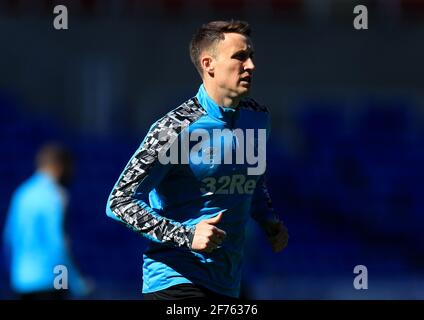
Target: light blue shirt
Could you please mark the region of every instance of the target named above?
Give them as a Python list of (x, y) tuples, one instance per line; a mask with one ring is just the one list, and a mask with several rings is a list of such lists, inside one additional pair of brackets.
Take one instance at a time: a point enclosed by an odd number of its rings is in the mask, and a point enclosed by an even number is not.
[(58, 272), (54, 274), (54, 267), (61, 265), (66, 266), (68, 273), (68, 287), (74, 295), (82, 294), (86, 289), (83, 282), (69, 257), (64, 234), (64, 213), (66, 202), (66, 195), (64, 191), (47, 173), (37, 172), (27, 180), (14, 192), (11, 202), (4, 232), (4, 241), (7, 260), (10, 268), (10, 278), (12, 289), (18, 293), (30, 293), (49, 290), (54, 290), (54, 278), (60, 275), (62, 285), (66, 273)]

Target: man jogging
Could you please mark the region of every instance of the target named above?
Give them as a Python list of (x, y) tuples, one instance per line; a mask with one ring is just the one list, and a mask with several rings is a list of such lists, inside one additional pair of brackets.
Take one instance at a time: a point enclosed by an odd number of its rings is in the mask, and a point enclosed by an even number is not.
[(107, 215), (123, 223), (150, 240), (149, 246), (144, 254), (143, 277), (143, 299), (193, 299), (200, 298), (239, 297), (245, 228), (249, 217), (253, 217), (264, 230), (275, 252), (281, 251), (287, 245), (288, 237), (287, 230), (274, 212), (265, 183), (265, 154), (270, 122), (268, 110), (252, 99), (247, 98), (252, 83), (255, 66), (252, 60), (253, 48), (250, 38), (250, 27), (245, 21), (213, 21), (202, 26), (193, 37), (190, 46), (190, 56), (203, 81), (196, 95), (173, 110), (153, 124), (140, 146), (130, 160), (113, 188), (107, 203)]

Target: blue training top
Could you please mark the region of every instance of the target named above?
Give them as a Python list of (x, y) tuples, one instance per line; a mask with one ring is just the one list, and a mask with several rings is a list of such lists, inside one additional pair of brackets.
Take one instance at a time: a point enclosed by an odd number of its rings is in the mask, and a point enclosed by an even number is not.
[[(67, 199), (66, 192), (46, 173), (38, 171), (20, 186), (13, 195), (6, 222), (4, 233), (4, 243), (6, 255), (10, 269), (11, 285), (14, 291), (20, 294), (54, 290), (55, 277), (60, 277), (61, 288), (69, 288), (72, 294), (78, 296), (86, 293), (87, 289), (78, 271), (73, 264), (68, 251), (64, 231), (64, 215)], [(64, 266), (68, 269), (66, 275), (60, 266)], [(67, 286), (63, 285), (66, 280)]]
[[(143, 293), (150, 293), (183, 283), (192, 283), (203, 286), (218, 293), (234, 297), (239, 297), (245, 226), (250, 215), (260, 223), (275, 218), (270, 198), (264, 182), (264, 172), (248, 174), (248, 168), (254, 167), (251, 162), (237, 161), (237, 153), (242, 149), (254, 148), (257, 155), (258, 149), (258, 129), (265, 129), (268, 139), (270, 122), (268, 110), (251, 99), (242, 100), (236, 108), (219, 107), (208, 95), (202, 84), (197, 95), (171, 111), (152, 125), (146, 137), (128, 163), (115, 185), (109, 197), (106, 210), (108, 216), (124, 223), (150, 240), (149, 246), (144, 254), (143, 277)], [(192, 251), (191, 246), (196, 224), (202, 220), (214, 217), (222, 212), (223, 218), (216, 226), (228, 233), (222, 245), (210, 253)], [(182, 150), (177, 163), (162, 160), (177, 150)], [(248, 138), (247, 129), (255, 129), (255, 135)], [(244, 136), (231, 133), (233, 129), (240, 129)], [(214, 135), (214, 130), (223, 130), (221, 135)], [(232, 160), (229, 164), (224, 158), (232, 155)]]

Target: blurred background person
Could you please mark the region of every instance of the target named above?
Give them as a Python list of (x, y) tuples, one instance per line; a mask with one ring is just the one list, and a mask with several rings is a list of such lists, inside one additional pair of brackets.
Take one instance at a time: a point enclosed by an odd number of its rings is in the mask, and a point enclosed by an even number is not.
[[(21, 184), (13, 194), (7, 217), (4, 233), (4, 243), (7, 263), (9, 270), (11, 288), (20, 299), (64, 299), (72, 296), (81, 297), (88, 293), (88, 287), (73, 263), (70, 255), (64, 228), (65, 213), (68, 201), (68, 196), (66, 188), (71, 179), (73, 163), (71, 153), (59, 144), (50, 143), (43, 146), (39, 151), (36, 157), (37, 170), (32, 176)], [(62, 273), (65, 268), (54, 269), (58, 266), (64, 266), (67, 270)], [(69, 295), (67, 288), (71, 291)]]

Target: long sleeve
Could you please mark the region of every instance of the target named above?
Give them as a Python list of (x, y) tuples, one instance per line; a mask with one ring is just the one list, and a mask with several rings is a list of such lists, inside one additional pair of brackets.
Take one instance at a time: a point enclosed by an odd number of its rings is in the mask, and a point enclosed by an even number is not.
[[(168, 172), (171, 165), (164, 165), (159, 161), (160, 155), (165, 154), (178, 139), (179, 133), (193, 121), (194, 117), (187, 119), (187, 106), (162, 118), (151, 127), (141, 145), (130, 160), (114, 187), (109, 197), (106, 211), (108, 216), (119, 220), (140, 234), (155, 242), (180, 247), (191, 248), (194, 235), (195, 227), (186, 225), (162, 216), (150, 207), (148, 198), (150, 192), (161, 182)], [(198, 116), (204, 114), (198, 112)]]
[[(264, 173), (257, 182), (254, 194), (252, 199), (251, 214), (252, 218), (257, 221), (261, 225), (267, 221), (272, 221), (279, 220), (278, 215), (274, 211), (271, 198), (266, 184), (266, 173)], [(263, 112), (267, 115), (266, 124), (266, 139), (268, 143), (270, 137), (271, 127), (271, 121), (270, 114), (268, 108), (258, 103), (252, 99), (248, 99), (246, 102), (247, 106), (251, 109), (258, 112)]]
[(273, 207), (271, 198), (267, 188), (264, 174), (258, 181), (253, 197), (252, 201), (251, 214), (252, 218), (256, 221), (261, 225), (267, 221), (271, 221), (280, 220), (279, 216), (275, 212)]

